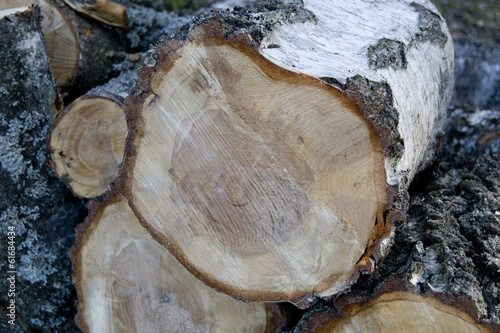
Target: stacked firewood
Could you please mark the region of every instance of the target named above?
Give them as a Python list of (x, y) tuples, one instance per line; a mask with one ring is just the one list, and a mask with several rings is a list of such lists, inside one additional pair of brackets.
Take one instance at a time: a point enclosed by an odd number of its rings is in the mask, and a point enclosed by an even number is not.
[[(81, 0), (36, 0), (10, 0), (0, 6), (0, 28), (14, 24), (40, 24), (52, 75), (54, 119), (48, 141), (52, 170), (76, 197), (88, 200), (89, 216), (76, 230), (76, 244), (71, 253), (78, 303), (77, 325), (85, 332), (276, 332), (292, 330), (296, 332), (486, 332), (500, 329), (463, 287), (463, 281), (450, 279), (440, 284), (433, 281), (429, 262), (447, 250), (427, 247), (427, 236), (414, 231), (416, 247), (398, 245), (395, 236), (413, 228), (407, 215), (410, 202), (409, 189), (414, 176), (434, 162), (442, 147), (444, 119), (453, 93), (455, 68), (453, 44), (445, 22), (437, 10), (429, 1), (261, 1), (229, 11), (210, 11), (190, 19), (166, 13), (129, 1)], [(390, 248), (408, 252), (399, 269)], [(163, 34), (156, 46), (146, 49), (143, 41)], [(459, 264), (446, 262), (444, 270)], [(149, 32), (143, 21), (149, 15)]]

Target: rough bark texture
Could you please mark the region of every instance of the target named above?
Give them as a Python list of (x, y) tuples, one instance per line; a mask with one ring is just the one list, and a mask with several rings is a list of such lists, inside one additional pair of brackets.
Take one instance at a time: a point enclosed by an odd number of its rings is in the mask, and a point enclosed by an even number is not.
[[(0, 220), (2, 240), (0, 244), (2, 278), (0, 282), (1, 294), (1, 317), (0, 327), (3, 331), (16, 332), (55, 330), (74, 331), (75, 327), (72, 319), (74, 295), (70, 277), (71, 271), (68, 250), (74, 241), (73, 229), (83, 216), (83, 207), (53, 175), (46, 163), (48, 159), (46, 140), (54, 116), (53, 110), (58, 97), (43, 44), (43, 39), (40, 27), (40, 13), (37, 6), (31, 11), (15, 16), (9, 16), (0, 20), (0, 106), (1, 113), (0, 132)], [(16, 313), (15, 327), (7, 323), (8, 304), (7, 292), (9, 285), (6, 274), (10, 270), (7, 264), (7, 233), (9, 225), (14, 227), (16, 252), (15, 256), (16, 284), (15, 297)]]
[[(23, 304), (19, 308), (17, 324), (21, 325), (14, 331), (69, 332), (78, 331), (72, 322), (75, 312), (73, 305), (75, 298), (70, 281), (70, 274), (67, 250), (73, 243), (73, 226), (79, 221), (83, 221), (83, 215), (77, 216), (83, 209), (79, 201), (74, 201), (62, 185), (49, 176), (39, 179), (41, 183), (47, 181), (52, 192), (42, 199), (26, 199), (23, 181), (27, 181), (26, 193), (36, 193), (40, 188), (30, 185), (34, 181), (19, 175), (16, 181), (11, 181), (11, 172), (6, 170), (23, 170), (28, 160), (27, 153), (32, 154), (32, 142), (28, 142), (25, 146), (16, 143), (27, 139), (26, 132), (34, 133), (35, 130), (22, 129), (20, 125), (26, 119), (30, 119), (30, 124), (34, 124), (33, 117), (25, 114), (12, 121), (13, 127), (3, 127), (8, 131), (1, 134), (2, 139), (13, 143), (6, 146), (2, 143), (2, 163), (5, 161), (7, 167), (2, 166), (1, 194), (5, 194), (4, 184), (8, 185), (9, 194), (13, 193), (12, 197), (3, 195), (0, 201), (7, 204), (1, 207), (2, 240), (0, 246), (2, 252), (1, 267), (2, 272), (6, 272), (6, 257), (5, 252), (6, 227), (12, 220), (14, 225), (20, 225), (19, 238), (18, 259), (23, 258), (21, 275), (29, 278), (21, 280), (22, 284), (18, 289), (24, 292), (16, 298)], [(452, 151), (469, 154), (467, 149), (474, 146), (477, 139), (469, 139), (470, 135), (474, 136), (485, 128), (498, 128), (498, 116), (499, 108), (493, 105), (489, 96), (477, 96), (476, 91), (492, 91), (488, 82), (495, 82), (499, 77), (492, 76), (498, 63), (495, 57), (487, 55), (498, 53), (498, 44), (487, 44), (476, 37), (486, 38), (492, 41), (499, 41), (499, 24), (498, 5), (493, 2), (461, 1), (436, 0), (441, 4), (439, 8), (445, 17), (452, 21), (448, 23), (453, 33), (469, 38), (455, 43), (458, 57), (457, 62), (458, 83), (465, 90), (461, 91), (462, 96), (475, 96), (477, 104), (486, 105), (489, 110), (479, 110), (474, 106), (468, 107), (455, 103), (453, 105), (454, 111), (447, 131), (449, 140), (445, 143), (444, 157)], [(0, 94), (3, 102), (9, 98), (6, 92), (14, 94), (16, 87), (11, 81), (5, 79), (5, 68), (21, 73), (27, 73), (21, 62), (26, 60), (5, 60), (12, 56), (10, 48), (1, 48)], [(482, 297), (485, 301), (477, 304), (487, 304), (487, 316), (494, 318), (495, 314), (488, 309), (498, 307), (499, 303), (496, 283), (491, 283)], [(489, 159), (481, 157), (473, 161), (458, 157), (449, 159), (441, 170), (455, 169), (460, 178), (460, 168), (465, 165), (471, 170), (480, 166), (471, 167), (473, 163)], [(397, 67), (404, 66), (405, 61), (400, 52), (400, 44), (390, 39), (384, 42), (391, 51), (392, 64)], [(286, 331), (292, 331), (303, 312), (290, 305), (283, 306), (290, 317)], [(13, 98), (11, 104), (15, 103), (20, 112), (27, 110), (37, 110), (30, 108), (24, 108), (15, 102), (24, 102), (24, 106), (29, 98), (24, 89), (20, 89), (17, 98)], [(331, 303), (323, 301), (312, 309), (321, 312), (323, 316), (335, 311)], [(5, 299), (6, 283), (2, 278), (2, 300), (0, 305), (4, 319), (7, 304)], [(481, 54), (486, 54), (484, 65), (491, 66), (487, 71), (473, 64), (478, 64)], [(384, 66), (385, 59), (375, 56), (372, 63)], [(427, 256), (434, 248), (428, 249), (429, 245), (422, 243), (424, 251), (422, 256)], [(383, 274), (382, 269), (391, 270), (387, 266), (395, 266), (398, 262), (393, 261), (380, 269), (378, 274)], [(137, 42), (145, 53), (148, 43), (155, 44), (153, 38), (150, 43)], [(417, 249), (415, 242), (397, 248)], [(9, 44), (21, 40), (25, 37), (12, 38), (7, 37)], [(66, 200), (74, 204), (73, 208), (68, 208), (69, 204), (59, 198), (67, 194)], [(0, 328), (6, 330), (11, 328), (3, 319)], [(422, 203), (417, 203), (416, 209), (421, 219)], [(25, 207), (38, 207), (39, 213), (32, 213)], [(52, 174), (47, 167), (41, 167), (41, 174)], [(424, 196), (423, 184), (420, 190), (414, 190), (412, 194), (420, 193), (420, 197)], [(402, 236), (397, 236), (396, 242), (402, 244), (406, 242)], [(425, 177), (418, 177), (416, 184), (430, 176), (432, 171)], [(462, 60), (467, 65), (468, 71), (461, 70)], [(43, 100), (53, 93), (41, 93)], [(466, 81), (473, 77), (483, 79), (472, 82)], [(29, 157), (35, 165), (40, 165), (34, 157)], [(7, 45), (2, 41), (5, 35), (0, 33), (1, 45)], [(36, 91), (40, 91), (45, 84), (38, 85)], [(0, 109), (6, 119), (12, 119), (4, 115), (4, 105)], [(484, 283), (473, 284), (475, 290)], [(455, 210), (445, 214), (455, 216)], [(481, 254), (473, 254), (472, 257), (481, 258)], [(402, 259), (409, 258), (410, 254), (404, 254)], [(43, 133), (47, 134), (50, 126), (47, 126)], [(143, 37), (148, 28), (144, 29), (140, 38)], [(477, 272), (471, 264), (472, 269), (468, 272)], [(460, 203), (459, 207), (462, 211), (465, 207)], [(14, 198), (25, 198), (18, 202)], [(416, 258), (417, 262), (422, 263), (422, 259)], [(269, 49), (278, 46), (270, 44)], [(53, 104), (47, 100), (44, 105)], [(482, 45), (490, 45), (484, 50)], [(455, 161), (461, 161), (453, 167)], [(476, 208), (482, 207), (476, 202)], [(485, 281), (481, 277), (476, 281)], [(16, 50), (15, 57), (20, 57)], [(52, 81), (49, 91), (53, 89)], [(479, 211), (474, 214), (485, 214)], [(481, 116), (478, 123), (477, 115)], [(494, 164), (489, 160), (488, 165)], [(41, 60), (43, 56), (35, 58)], [(481, 72), (475, 74), (476, 69)], [(7, 156), (13, 157), (10, 161)], [(480, 176), (482, 183), (486, 184)], [(455, 268), (451, 271), (458, 272)]]
[(190, 18), (183, 16), (179, 16), (173, 13), (165, 11), (158, 11), (148, 8), (138, 8), (132, 7), (127, 9), (128, 25), (130, 29), (126, 35), (130, 45), (133, 50), (146, 50), (150, 45), (154, 45), (161, 37), (170, 33), (179, 27), (189, 22)]
[[(409, 215), (409, 223), (400, 230), (412, 249), (401, 252), (411, 253), (406, 262), (410, 262), (411, 282), (424, 290), (431, 288), (438, 292), (450, 293), (454, 296), (466, 295), (472, 299), (481, 319), (500, 324), (500, 241), (500, 155), (482, 155), (472, 158), (466, 155), (458, 154), (444, 158), (433, 170), (435, 175), (425, 188), (424, 193), (418, 193), (412, 197)], [(399, 251), (395, 247), (394, 254)]]
[(87, 95), (96, 96), (115, 98), (117, 103), (124, 104), (126, 99), (130, 94), (137, 83), (138, 78), (137, 74), (135, 70), (124, 72), (117, 77), (110, 80), (104, 84), (100, 86), (94, 88), (88, 91)]
[(67, 87), (62, 87), (61, 92), (67, 95), (67, 100), (70, 101), (82, 94), (86, 91), (98, 85), (105, 83), (111, 76), (116, 74), (113, 69), (113, 64), (122, 60), (118, 57), (113, 56), (125, 50), (126, 44), (125, 38), (119, 32), (119, 28), (112, 28), (85, 18), (71, 9), (65, 4), (59, 5), (55, 3), (68, 22), (74, 27), (78, 42), (80, 51), (80, 60), (73, 79)]

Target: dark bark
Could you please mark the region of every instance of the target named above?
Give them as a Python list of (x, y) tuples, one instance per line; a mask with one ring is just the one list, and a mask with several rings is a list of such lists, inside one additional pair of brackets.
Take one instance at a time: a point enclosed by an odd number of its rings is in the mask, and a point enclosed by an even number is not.
[(65, 97), (65, 101), (71, 101), (91, 88), (104, 83), (111, 77), (117, 75), (112, 66), (124, 60), (118, 56), (126, 50), (126, 41), (121, 31), (117, 28), (109, 27), (84, 17), (80, 14), (76, 13), (65, 4), (58, 5), (57, 1), (51, 0), (60, 11), (66, 20), (74, 29), (80, 49), (80, 59), (79, 64), (72, 81), (66, 86), (61, 87), (61, 92)]
[[(1, 236), (0, 247), (2, 280), (0, 279), (2, 319), (0, 325), (2, 331), (16, 332), (41, 331), (77, 331), (73, 322), (74, 304), (74, 290), (71, 283), (71, 271), (68, 250), (73, 243), (74, 227), (82, 218), (84, 210), (80, 202), (74, 198), (54, 176), (46, 163), (48, 159), (46, 140), (53, 118), (53, 109), (58, 98), (55, 84), (44, 48), (40, 24), (40, 10), (35, 8), (17, 16), (9, 16), (0, 20), (0, 107), (1, 112), (0, 133), (0, 216)], [(17, 271), (14, 297), (8, 297), (9, 283), (6, 279), (7, 272), (13, 269), (7, 265), (7, 237), (8, 227), (12, 227), (15, 232), (15, 263), (13, 268)], [(7, 323), (8, 306), (11, 299), (15, 299), (15, 327)]]
[(396, 225), (394, 243), (390, 253), (374, 274), (362, 277), (350, 292), (330, 302), (320, 302), (304, 315), (295, 332), (312, 331), (326, 321), (339, 316), (341, 311), (349, 305), (365, 302), (383, 293), (393, 291), (408, 291), (428, 297), (432, 297), (466, 312), (479, 322), (494, 331), (500, 329), (500, 172), (500, 155), (491, 156), (481, 155), (473, 158), (460, 154), (454, 154), (444, 158), (425, 175), (426, 185), (411, 197), (408, 215), (408, 223)]
[(119, 76), (110, 80), (106, 83), (101, 86), (96, 87), (87, 92), (86, 96), (90, 97), (95, 96), (107, 97), (113, 99), (118, 103), (124, 105), (126, 97), (128, 97), (137, 83), (138, 78), (135, 69), (130, 71), (124, 72)]

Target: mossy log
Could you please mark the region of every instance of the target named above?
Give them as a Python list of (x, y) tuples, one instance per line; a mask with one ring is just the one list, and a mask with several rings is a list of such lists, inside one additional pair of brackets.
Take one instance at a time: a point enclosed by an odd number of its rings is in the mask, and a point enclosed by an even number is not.
[(346, 291), (362, 272), (371, 272), (378, 261), (386, 254), (392, 226), (404, 219), (408, 202), (407, 189), (414, 174), (433, 160), (443, 119), (453, 88), (453, 47), (445, 23), (432, 4), (426, 1), (353, 3), (316, 0), (303, 4), (273, 2), (257, 3), (246, 9), (202, 15), (150, 52), (140, 73), (139, 91), (126, 102), (131, 111), (128, 117), (129, 131), (122, 171), (117, 183), (141, 222), (186, 268), (203, 281), (221, 291), (246, 300), (308, 302), (310, 295), (325, 297)]

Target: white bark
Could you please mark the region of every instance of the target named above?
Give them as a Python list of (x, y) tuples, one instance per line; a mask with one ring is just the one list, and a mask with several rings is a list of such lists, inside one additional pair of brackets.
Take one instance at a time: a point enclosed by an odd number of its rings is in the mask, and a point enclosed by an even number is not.
[[(305, 9), (312, 11), (317, 18), (317, 22), (291, 23), (276, 26), (271, 35), (262, 42), (260, 50), (261, 54), (283, 68), (317, 77), (330, 77), (344, 84), (348, 78), (358, 75), (377, 82), (387, 82), (392, 91), (393, 103), (399, 118), (398, 130), (404, 142), (404, 152), (400, 158), (386, 158), (387, 184), (407, 187), (409, 182), (426, 161), (432, 159), (437, 133), (440, 129), (453, 88), (454, 70), (453, 44), (445, 23), (432, 3), (425, 0), (377, 0), (354, 0), (305, 0)], [(370, 65), (369, 48), (375, 46), (382, 38), (402, 43), (408, 66), (391, 65), (379, 67)], [(439, 31), (432, 31), (432, 15), (440, 27)], [(442, 31), (442, 36), (431, 35)]]
[[(167, 41), (149, 52), (140, 71), (139, 91), (128, 100), (131, 110), (129, 137), (121, 175), (117, 183), (146, 227), (197, 277), (222, 291), (248, 300), (279, 301), (288, 300), (305, 307), (311, 295), (325, 297), (343, 292), (356, 280), (361, 272), (372, 272), (376, 264), (385, 254), (391, 238), (391, 226), (403, 220), (408, 204), (407, 189), (412, 177), (433, 158), (438, 134), (452, 92), (454, 67), (452, 42), (443, 19), (431, 4), (405, 1), (345, 1), (311, 0), (305, 3), (258, 2), (246, 9), (208, 14), (197, 18)], [(367, 234), (360, 243), (360, 251), (348, 266), (339, 262), (349, 257), (345, 251), (328, 252), (328, 243), (339, 237), (339, 244), (347, 244), (346, 239), (335, 230), (330, 233), (307, 222), (308, 230), (321, 230), (327, 239), (308, 243), (304, 233), (279, 243), (272, 238), (268, 247), (261, 246), (266, 224), (257, 228), (242, 220), (238, 230), (258, 230), (260, 243), (247, 243), (245, 247), (280, 255), (284, 263), (264, 259), (265, 265), (248, 263), (250, 258), (264, 257), (262, 252), (243, 252), (237, 263), (220, 272), (220, 262), (227, 263), (225, 255), (234, 256), (235, 250), (227, 251), (228, 244), (237, 249), (243, 241), (225, 242), (209, 237), (205, 239), (220, 255), (207, 260), (203, 254), (216, 252), (200, 250), (209, 246), (199, 240), (208, 228), (193, 232), (191, 221), (227, 221), (228, 211), (207, 214), (208, 208), (221, 207), (204, 193), (218, 193), (221, 182), (209, 180), (217, 173), (203, 170), (221, 170), (220, 161), (247, 161), (248, 157), (228, 158), (228, 153), (256, 150), (226, 148), (226, 140), (232, 144), (249, 142), (217, 128), (233, 128), (240, 125), (215, 125), (208, 129), (197, 130), (214, 122), (202, 121), (191, 126), (200, 110), (208, 109), (206, 100), (216, 100), (218, 110), (242, 110), (256, 119), (248, 133), (267, 125), (273, 148), (283, 133), (289, 133), (310, 115), (308, 121), (317, 122), (305, 136), (317, 138), (308, 149), (317, 152), (308, 167), (322, 165), (313, 171), (311, 197), (319, 193), (326, 193), (319, 201), (350, 221), (359, 221), (360, 231)], [(319, 92), (326, 88), (352, 108), (351, 118), (359, 120), (361, 124), (347, 128), (338, 109), (331, 100), (321, 103), (320, 96), (311, 92), (301, 94), (297, 87), (284, 92), (274, 86), (277, 82), (289, 84), (314, 82)], [(297, 113), (286, 125), (279, 110), (294, 109), (289, 105), (297, 105)], [(317, 258), (325, 258), (326, 271), (316, 282), (308, 277), (319, 273)], [(286, 193), (281, 190), (269, 192), (269, 185), (257, 179), (247, 183), (260, 184), (258, 193)], [(377, 203), (368, 215), (353, 220), (350, 216), (367, 209), (365, 202)], [(264, 221), (260, 211), (245, 215), (255, 225)], [(290, 209), (279, 212), (274, 207), (272, 221), (281, 221)], [(176, 137), (190, 143), (188, 152), (181, 152)], [(307, 269), (291, 271), (290, 264), (302, 261)], [(277, 272), (278, 278), (261, 286), (258, 281), (273, 276), (270, 272)], [(357, 139), (375, 145), (370, 149), (360, 149)], [(370, 135), (363, 139), (355, 132), (362, 126)], [(344, 168), (335, 164), (347, 158), (355, 158)], [(375, 200), (358, 200), (371, 191), (375, 193)], [(331, 169), (325, 179), (317, 176), (326, 166)], [(302, 138), (298, 132), (290, 135), (290, 143)], [(176, 188), (188, 188), (180, 200)], [(305, 248), (320, 257), (304, 257)], [(209, 191), (195, 183), (214, 184)], [(180, 209), (182, 201), (197, 210)], [(264, 207), (275, 198), (270, 195), (260, 206)], [(375, 181), (361, 191), (354, 187)], [(248, 273), (236, 278), (228, 271)], [(164, 201), (162, 205), (150, 205), (158, 198)], [(324, 214), (330, 228), (334, 219)], [(328, 114), (331, 123), (323, 121), (322, 114)], [(331, 269), (334, 262), (346, 270)], [(255, 49), (275, 65), (255, 54)], [(270, 271), (257, 276), (263, 266)], [(343, 183), (349, 190), (336, 191)], [(335, 150), (344, 145), (343, 156)], [(330, 88), (327, 84), (336, 85), (342, 92)], [(312, 213), (313, 221), (323, 215)], [(259, 106), (247, 111), (252, 102)], [(288, 245), (298, 246), (291, 253)], [(372, 171), (360, 171), (363, 165)], [(276, 161), (262, 166), (279, 165)], [(216, 273), (206, 268), (216, 266)], [(283, 233), (269, 232), (274, 237)], [(168, 221), (179, 221), (178, 226)], [(169, 164), (163, 161), (180, 161)], [(201, 166), (192, 170), (189, 166)]]

